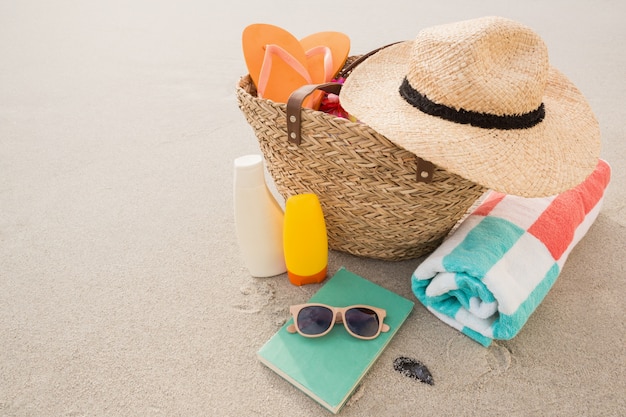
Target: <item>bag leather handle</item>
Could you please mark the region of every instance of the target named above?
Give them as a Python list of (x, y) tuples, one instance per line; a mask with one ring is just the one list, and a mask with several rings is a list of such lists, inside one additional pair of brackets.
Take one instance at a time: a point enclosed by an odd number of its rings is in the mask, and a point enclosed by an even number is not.
[[(307, 96), (314, 92), (317, 89), (330, 93), (339, 94), (342, 84), (329, 82), (330, 83), (304, 85), (293, 92), (290, 96), (287, 103), (287, 122), (288, 140), (293, 143), (299, 145), (301, 141), (301, 113), (302, 105)], [(343, 68), (336, 77), (346, 77), (355, 67), (368, 58), (381, 50), (400, 42), (395, 42), (375, 49), (361, 56), (351, 63)]]
[[(288, 140), (296, 145), (300, 145), (301, 141), (301, 117), (302, 105), (305, 99), (316, 90), (321, 90), (328, 93), (339, 94), (342, 87), (342, 83), (330, 82), (329, 83), (304, 85), (293, 92), (288, 99), (286, 111), (287, 123)], [(416, 159), (416, 182), (431, 183), (434, 171), (434, 164), (417, 156)], [(372, 55), (390, 46), (400, 42), (395, 42), (376, 49), (361, 56), (350, 64), (340, 71), (337, 77), (346, 77), (358, 65)]]
[(287, 103), (287, 109), (286, 113), (287, 117), (287, 122), (288, 140), (293, 143), (299, 145), (301, 141), (301, 116), (302, 104), (306, 97), (318, 89), (330, 93), (339, 94), (342, 84), (333, 82), (328, 82), (330, 83), (304, 85), (293, 92), (290, 96)]

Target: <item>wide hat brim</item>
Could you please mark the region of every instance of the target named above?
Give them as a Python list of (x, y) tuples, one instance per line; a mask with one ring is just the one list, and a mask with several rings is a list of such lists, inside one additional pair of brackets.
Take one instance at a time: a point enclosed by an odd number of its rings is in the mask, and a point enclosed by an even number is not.
[(412, 42), (403, 42), (383, 49), (357, 66), (347, 78), (340, 94), (340, 102), (346, 111), (397, 145), (438, 166), (492, 190), (527, 197), (540, 197), (554, 195), (571, 188), (584, 181), (596, 167), (600, 152), (600, 131), (598, 123), (589, 105), (580, 91), (558, 69), (550, 68), (544, 96), (545, 118), (533, 127), (524, 129), (488, 129), (449, 121), (422, 112), (407, 102), (399, 93), (400, 85), (407, 74), (412, 52)]

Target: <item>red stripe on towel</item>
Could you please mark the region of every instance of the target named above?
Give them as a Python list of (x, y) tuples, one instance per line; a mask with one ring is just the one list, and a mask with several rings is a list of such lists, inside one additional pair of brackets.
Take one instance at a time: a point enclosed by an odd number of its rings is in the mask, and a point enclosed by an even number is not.
[(594, 172), (582, 183), (577, 186), (558, 195), (529, 229), (528, 232), (536, 237), (545, 244), (555, 260), (558, 260), (572, 242), (576, 229), (583, 221), (585, 217), (601, 199), (610, 179), (610, 168), (606, 162), (600, 160)]
[(585, 205), (585, 214), (588, 214), (592, 210), (603, 195), (606, 188), (610, 181), (610, 167), (607, 162), (600, 160), (596, 168), (589, 178), (589, 179), (582, 183), (578, 188), (580, 187), (580, 193), (586, 198), (582, 200)]
[(506, 195), (506, 194), (501, 193), (493, 191), (489, 195), (485, 200), (472, 214), (482, 216), (487, 216), (493, 209)]

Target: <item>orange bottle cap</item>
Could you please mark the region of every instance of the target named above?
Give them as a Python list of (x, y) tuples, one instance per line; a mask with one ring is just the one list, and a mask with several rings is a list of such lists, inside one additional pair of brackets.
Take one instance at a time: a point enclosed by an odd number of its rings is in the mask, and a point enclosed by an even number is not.
[(295, 285), (300, 286), (308, 284), (312, 284), (321, 283), (326, 278), (327, 274), (327, 266), (325, 266), (322, 271), (312, 275), (306, 276), (302, 276), (295, 274), (288, 270), (288, 277), (291, 283)]

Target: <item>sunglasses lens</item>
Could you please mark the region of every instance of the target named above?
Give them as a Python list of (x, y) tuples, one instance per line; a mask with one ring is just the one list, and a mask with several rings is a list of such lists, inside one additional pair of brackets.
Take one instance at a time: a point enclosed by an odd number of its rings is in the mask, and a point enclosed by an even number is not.
[(298, 328), (303, 334), (312, 335), (317, 335), (325, 332), (331, 325), (333, 321), (333, 313), (329, 308), (318, 306), (309, 306), (304, 308), (298, 313), (297, 320)]
[(380, 325), (378, 316), (375, 311), (368, 308), (364, 308), (354, 308), (350, 309), (345, 312), (345, 323), (351, 332), (362, 337), (373, 337), (378, 333)]

